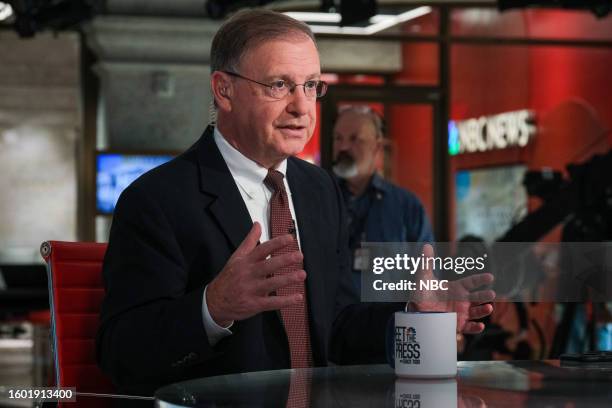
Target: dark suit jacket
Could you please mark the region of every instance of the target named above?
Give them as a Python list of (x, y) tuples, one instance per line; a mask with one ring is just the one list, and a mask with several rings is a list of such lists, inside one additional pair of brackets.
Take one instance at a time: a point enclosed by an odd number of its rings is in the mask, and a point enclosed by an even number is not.
[[(97, 341), (98, 362), (122, 391), (149, 394), (160, 385), (191, 378), (241, 372), (289, 368), (290, 362), (287, 339), (278, 312), (262, 313), (234, 324), (232, 334), (213, 346), (209, 344), (202, 320), (203, 289), (220, 271), (251, 228), (252, 221), (236, 185), (215, 143), (210, 127), (197, 143), (180, 156), (140, 177), (122, 193), (116, 208), (103, 270), (106, 295), (103, 303)], [(338, 186), (326, 171), (295, 158), (288, 158), (287, 177), (294, 203), (307, 275), (306, 290), (314, 365), (325, 366), (330, 360), (338, 363), (384, 361), (384, 330), (387, 318), (397, 306), (372, 306), (359, 303), (351, 281), (344, 210)]]

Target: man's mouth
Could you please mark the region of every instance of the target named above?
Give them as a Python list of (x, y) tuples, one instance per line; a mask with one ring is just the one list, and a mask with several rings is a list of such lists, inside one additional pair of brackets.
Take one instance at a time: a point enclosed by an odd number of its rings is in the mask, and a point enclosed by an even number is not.
[(345, 152), (340, 152), (336, 158), (333, 163), (333, 165), (341, 165), (348, 166), (353, 165), (355, 160), (354, 159), (349, 153)]
[(305, 129), (305, 126), (299, 125), (280, 125), (282, 126), (277, 126), (282, 129), (297, 130), (301, 130)]
[(340, 151), (332, 164), (332, 169), (335, 174), (339, 177), (345, 179), (349, 179), (357, 176), (358, 172), (357, 166), (355, 160), (349, 153), (345, 151)]
[(285, 125), (277, 126), (277, 127), (285, 136), (286, 137), (290, 137), (303, 138), (304, 136), (305, 131), (306, 127), (301, 125), (287, 124), (289, 125)]

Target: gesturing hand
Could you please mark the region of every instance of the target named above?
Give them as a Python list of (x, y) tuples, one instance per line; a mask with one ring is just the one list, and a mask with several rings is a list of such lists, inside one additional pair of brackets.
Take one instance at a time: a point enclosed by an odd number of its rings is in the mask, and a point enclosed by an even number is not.
[(235, 320), (242, 320), (264, 311), (277, 310), (302, 301), (302, 294), (297, 294), (282, 296), (269, 296), (272, 292), (289, 285), (305, 280), (307, 273), (303, 270), (299, 270), (286, 274), (275, 276), (276, 272), (282, 268), (302, 261), (303, 255), (297, 251), (273, 257), (269, 257), (272, 253), (290, 244), (295, 238), (289, 234), (277, 237), (257, 246), (261, 233), (261, 225), (256, 222), (241, 244), (232, 255), (222, 270), (208, 286), (206, 296), (207, 305), (211, 316), (216, 323), (224, 327), (228, 326)]
[[(447, 291), (434, 291), (422, 293), (413, 304), (418, 311), (432, 311), (457, 312), (457, 331), (461, 333), (470, 334), (478, 333), (484, 331), (484, 323), (472, 321), (490, 315), (494, 309), (491, 303), (495, 298), (495, 292), (491, 290), (477, 290), (480, 288), (493, 282), (493, 276), (489, 273), (481, 273), (449, 282)], [(419, 278), (428, 280), (435, 279), (433, 272), (430, 268), (419, 271)], [(434, 257), (432, 245), (426, 244), (423, 249), (424, 258)]]

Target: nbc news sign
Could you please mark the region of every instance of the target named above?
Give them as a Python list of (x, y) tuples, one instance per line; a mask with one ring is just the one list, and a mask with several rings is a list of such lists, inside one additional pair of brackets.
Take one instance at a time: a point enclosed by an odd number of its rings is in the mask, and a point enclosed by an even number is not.
[(485, 116), (459, 121), (449, 121), (449, 155), (455, 155), (465, 153), (483, 152), (514, 147), (524, 147), (532, 140), (536, 133), (536, 128), (534, 124), (534, 113), (526, 109), (489, 116)]

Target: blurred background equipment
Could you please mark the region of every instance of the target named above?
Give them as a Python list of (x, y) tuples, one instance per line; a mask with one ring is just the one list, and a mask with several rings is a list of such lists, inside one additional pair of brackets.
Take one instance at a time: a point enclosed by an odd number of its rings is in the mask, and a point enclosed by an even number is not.
[(227, 14), (238, 10), (244, 8), (262, 6), (273, 2), (273, 0), (207, 0), (205, 6), (206, 12), (211, 19), (223, 19)]
[(46, 276), (43, 265), (37, 264), (20, 264), (0, 263), (0, 321), (18, 318), (34, 310), (41, 310), (48, 307), (47, 284)]
[(553, 172), (549, 170), (528, 172), (525, 177), (524, 183), (530, 195), (534, 195), (544, 199), (544, 204), (524, 218), (497, 241), (504, 242), (535, 242), (554, 227), (569, 217), (564, 229), (563, 242), (594, 242), (612, 239), (612, 180), (609, 176), (612, 172), (612, 149), (604, 155), (596, 155), (586, 162), (579, 164), (571, 164), (567, 166), (568, 179), (561, 180), (561, 172)]
[[(320, 10), (324, 13), (340, 13), (341, 17), (340, 26), (346, 26), (359, 25), (362, 23), (367, 23), (369, 19), (377, 14), (378, 10), (377, 0), (321, 0)], [(274, 0), (207, 0), (205, 7), (208, 16), (213, 19), (222, 19), (228, 14), (242, 8), (262, 6), (274, 2)]]
[(103, 0), (12, 0), (7, 3), (12, 7), (15, 17), (13, 25), (15, 29), (21, 37), (32, 37), (38, 32), (48, 29), (55, 30), (61, 30), (75, 27), (82, 22), (91, 19), (96, 11), (102, 6)]
[[(506, 253), (501, 250), (497, 251), (495, 242), (487, 252), (496, 254), (495, 271), (500, 272), (500, 266), (511, 271), (496, 274), (496, 289), (500, 295), (516, 302), (512, 303), (498, 303), (494, 314), (487, 322), (487, 329), (483, 334), (466, 337), (462, 358), (468, 360), (488, 358), (504, 359), (557, 358), (565, 352), (579, 353), (591, 350), (606, 350), (610, 349), (611, 308), (604, 303), (591, 301), (580, 303), (549, 303), (521, 302), (521, 298), (509, 290), (517, 281), (530, 282), (527, 287), (538, 288), (550, 284), (546, 279), (545, 266), (534, 255), (531, 243), (541, 240), (558, 225), (562, 225), (561, 242), (599, 242), (612, 241), (612, 149), (604, 154), (596, 154), (580, 163), (569, 163), (564, 172), (546, 168), (525, 173), (523, 184), (529, 196), (541, 198), (542, 204), (509, 229), (497, 242), (508, 243), (526, 242), (525, 246), (516, 245), (517, 253)], [(557, 289), (565, 293), (588, 290), (565, 277), (556, 282)], [(560, 269), (569, 264), (570, 250), (564, 245), (558, 255)], [(459, 241), (485, 244), (481, 237), (465, 236)], [(591, 299), (591, 293), (581, 293), (578, 297)], [(552, 318), (557, 313), (558, 320)]]
[(367, 22), (370, 18), (377, 14), (377, 0), (341, 0), (340, 5), (341, 21), (340, 26), (347, 26), (362, 22)]

